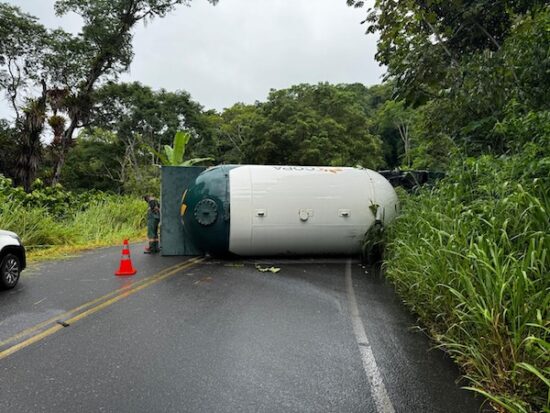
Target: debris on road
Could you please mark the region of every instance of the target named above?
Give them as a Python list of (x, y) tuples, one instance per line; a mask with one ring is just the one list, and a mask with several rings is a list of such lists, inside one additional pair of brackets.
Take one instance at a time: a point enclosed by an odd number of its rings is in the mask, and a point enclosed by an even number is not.
[(211, 278), (213, 277), (204, 277), (194, 282), (194, 285), (198, 285), (204, 283), (211, 283), (213, 279)]
[(260, 265), (256, 265), (256, 269), (261, 272), (265, 272), (278, 273), (281, 269), (277, 267), (261, 267)]

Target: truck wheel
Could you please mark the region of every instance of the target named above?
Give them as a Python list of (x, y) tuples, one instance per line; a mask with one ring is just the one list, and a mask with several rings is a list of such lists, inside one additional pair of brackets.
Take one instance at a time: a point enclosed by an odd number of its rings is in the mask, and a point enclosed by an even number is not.
[(20, 262), (19, 258), (15, 255), (8, 253), (2, 258), (0, 265), (0, 287), (6, 289), (10, 289), (16, 286), (20, 276), (21, 268)]

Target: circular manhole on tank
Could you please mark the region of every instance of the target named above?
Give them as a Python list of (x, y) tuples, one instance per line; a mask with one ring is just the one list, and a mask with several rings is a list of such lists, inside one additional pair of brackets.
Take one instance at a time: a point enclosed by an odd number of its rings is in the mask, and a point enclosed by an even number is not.
[(194, 210), (194, 216), (198, 223), (204, 226), (208, 226), (213, 224), (216, 220), (218, 215), (218, 207), (215, 201), (211, 199), (207, 198), (198, 202)]

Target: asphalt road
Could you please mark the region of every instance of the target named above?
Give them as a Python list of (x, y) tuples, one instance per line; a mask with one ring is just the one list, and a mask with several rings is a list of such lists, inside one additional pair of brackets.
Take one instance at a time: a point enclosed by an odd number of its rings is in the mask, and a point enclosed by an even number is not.
[[(120, 256), (120, 248), (101, 249), (70, 260), (45, 263), (26, 272), (15, 290), (0, 293), (0, 412), (345, 412), (478, 412), (482, 402), (457, 384), (458, 371), (440, 350), (430, 350), (431, 345), (423, 334), (410, 328), (415, 324), (383, 277), (349, 259), (289, 259), (193, 262), (181, 257), (143, 256), (141, 246), (133, 247), (133, 260), (139, 274), (125, 278), (112, 276)], [(258, 263), (281, 268), (277, 274), (259, 272), (254, 265)]]

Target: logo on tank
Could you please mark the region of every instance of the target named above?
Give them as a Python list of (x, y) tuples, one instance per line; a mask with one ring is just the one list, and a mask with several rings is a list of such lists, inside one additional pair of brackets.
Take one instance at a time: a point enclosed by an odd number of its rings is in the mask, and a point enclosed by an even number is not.
[(292, 171), (315, 172), (324, 172), (331, 173), (335, 174), (343, 171), (343, 168), (335, 167), (323, 167), (293, 166), (273, 166), (274, 169), (280, 171)]

